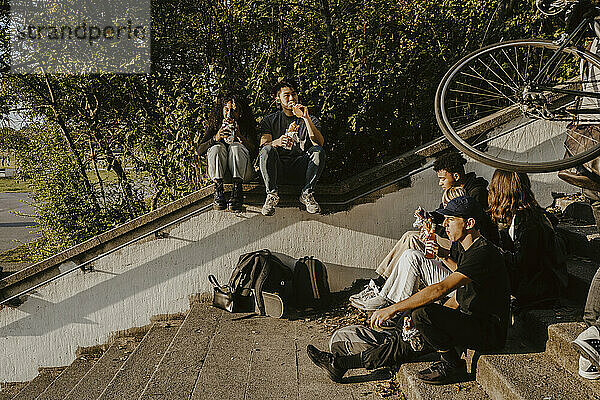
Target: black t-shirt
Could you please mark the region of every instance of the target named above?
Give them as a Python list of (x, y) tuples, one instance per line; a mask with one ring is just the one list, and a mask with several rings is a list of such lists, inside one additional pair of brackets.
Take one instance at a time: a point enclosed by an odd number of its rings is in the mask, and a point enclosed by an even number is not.
[(451, 250), (451, 257), (458, 263), (456, 271), (468, 277), (471, 282), (457, 289), (456, 297), (460, 310), (466, 314), (479, 316), (487, 320), (491, 315), (498, 318), (503, 328), (507, 327), (509, 315), (509, 302), (510, 298), (508, 274), (505, 266), (503, 257), (495, 246), (482, 236), (475, 241), (468, 249), (464, 250), (461, 244), (457, 242), (453, 243)]
[[(306, 124), (301, 118), (294, 116), (287, 116), (282, 110), (268, 115), (261, 120), (259, 128), (259, 137), (266, 134), (272, 135), (272, 139), (274, 140), (280, 137), (284, 134), (291, 123), (295, 121), (299, 128), (298, 133), (299, 143), (294, 145), (290, 151), (278, 147), (278, 151), (284, 155), (298, 155), (312, 147), (312, 143), (309, 138)], [(317, 129), (322, 133), (320, 122), (316, 117), (310, 115), (311, 120)]]

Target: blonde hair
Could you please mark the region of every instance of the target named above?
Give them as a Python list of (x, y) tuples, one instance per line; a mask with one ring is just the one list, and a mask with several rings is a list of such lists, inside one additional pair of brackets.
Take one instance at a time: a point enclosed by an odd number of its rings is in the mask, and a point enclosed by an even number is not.
[(464, 196), (466, 195), (466, 192), (463, 187), (459, 186), (455, 186), (457, 187), (451, 187), (445, 190), (442, 197), (442, 204), (445, 208), (449, 202), (453, 199), (457, 197)]

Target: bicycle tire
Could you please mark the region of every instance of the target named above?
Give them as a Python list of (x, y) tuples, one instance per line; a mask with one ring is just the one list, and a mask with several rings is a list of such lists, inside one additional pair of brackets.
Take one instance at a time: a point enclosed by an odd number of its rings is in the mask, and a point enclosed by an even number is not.
[[(457, 132), (458, 128), (452, 124), (448, 117), (448, 111), (445, 107), (450, 84), (458, 73), (473, 60), (479, 60), (493, 51), (501, 49), (502, 50), (513, 47), (517, 56), (518, 54), (516, 47), (521, 46), (537, 47), (554, 51), (560, 47), (550, 41), (540, 40), (514, 40), (494, 44), (484, 47), (469, 54), (455, 63), (443, 77), (437, 89), (435, 101), (435, 113), (437, 122), (445, 136), (452, 145), (472, 158), (482, 163), (495, 168), (519, 172), (534, 173), (552, 172), (570, 168), (584, 163), (600, 155), (600, 143), (589, 149), (573, 156), (565, 158), (532, 162), (511, 160), (488, 154), (476, 148), (476, 144), (470, 144)], [(600, 71), (600, 57), (588, 51), (577, 48), (566, 47), (561, 54), (577, 59), (587, 61)], [(527, 117), (516, 105), (512, 108), (507, 108), (502, 111), (506, 114), (505, 118)], [(518, 61), (515, 70), (519, 69)], [(486, 91), (491, 94), (491, 88)], [(547, 118), (546, 122), (554, 120)], [(491, 99), (485, 101), (490, 104)], [(525, 70), (529, 67), (525, 64)], [(503, 116), (497, 112), (499, 116)]]

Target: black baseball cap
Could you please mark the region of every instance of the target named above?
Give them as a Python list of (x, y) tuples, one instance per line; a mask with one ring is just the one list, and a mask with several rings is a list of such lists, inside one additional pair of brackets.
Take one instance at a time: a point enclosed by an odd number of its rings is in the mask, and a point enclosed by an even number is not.
[(475, 198), (468, 196), (459, 196), (450, 201), (445, 208), (437, 209), (435, 212), (444, 216), (452, 216), (466, 218), (473, 218), (478, 222), (482, 216), (482, 209), (480, 204)]

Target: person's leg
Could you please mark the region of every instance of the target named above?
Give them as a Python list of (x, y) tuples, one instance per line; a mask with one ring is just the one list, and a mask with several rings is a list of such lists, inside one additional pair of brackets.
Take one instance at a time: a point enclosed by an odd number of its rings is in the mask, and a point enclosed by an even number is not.
[(215, 182), (214, 203), (217, 208), (222, 210), (226, 208), (226, 200), (224, 196), (223, 182), (227, 169), (227, 147), (223, 144), (219, 143), (210, 147), (207, 152), (208, 171), (209, 177)]
[(314, 193), (314, 188), (324, 169), (325, 165), (326, 155), (324, 149), (320, 146), (313, 146), (306, 152), (305, 156), (308, 160), (306, 169), (304, 186), (302, 190), (302, 194)]
[(498, 332), (500, 325), (495, 328), (489, 323), (485, 324), (479, 319), (471, 315), (465, 314), (458, 310), (442, 306), (434, 303), (413, 310), (411, 317), (415, 327), (421, 334), (425, 342), (439, 353), (441, 361), (432, 364), (429, 368), (419, 371), (417, 376), (425, 382), (435, 384), (442, 384), (464, 379), (466, 375), (466, 363), (455, 350), (456, 346), (461, 346), (476, 350), (487, 350), (496, 349), (500, 346), (499, 339), (503, 341), (504, 333)]
[(270, 145), (265, 145), (261, 150), (259, 156), (259, 163), (260, 171), (264, 181), (267, 195), (261, 213), (266, 216), (274, 215), (275, 209), (279, 201), (277, 183), (282, 167), (282, 163), (276, 148)]
[(376, 331), (365, 326), (357, 325), (351, 325), (339, 329), (334, 332), (329, 341), (329, 349), (332, 354), (337, 355), (349, 355), (358, 354), (373, 347), (383, 344), (390, 333), (385, 331)]
[(594, 218), (597, 226), (598, 231), (600, 232), (600, 193), (590, 190), (584, 189), (583, 192), (586, 197), (589, 201), (592, 209)]
[(314, 364), (325, 370), (331, 379), (336, 382), (341, 382), (344, 374), (350, 369), (361, 368), (372, 369), (396, 366), (432, 351), (428, 346), (419, 352), (413, 351), (408, 343), (403, 341), (401, 331), (397, 329), (381, 332), (362, 326), (349, 326), (336, 331), (330, 341), (330, 349), (331, 353), (318, 350), (310, 344), (307, 348), (308, 356)]
[(595, 274), (593, 278), (589, 289), (583, 316), (584, 322), (589, 326), (595, 326), (600, 330), (600, 267)]
[(406, 249), (398, 259), (390, 276), (381, 290), (379, 295), (395, 303), (403, 300), (415, 293), (420, 280), (427, 286), (441, 281), (452, 273), (440, 260), (426, 258), (421, 250)]
[(424, 244), (418, 239), (419, 235), (419, 231), (407, 231), (395, 245), (378, 266), (376, 272), (378, 275), (386, 278), (389, 277), (398, 259), (404, 251), (410, 248), (424, 250)]
[(207, 152), (208, 172), (209, 176), (213, 181), (224, 178), (227, 166), (227, 158), (228, 154), (226, 146), (223, 144), (219, 143), (210, 147)]
[(276, 148), (270, 145), (266, 145), (262, 147), (259, 156), (259, 168), (264, 181), (267, 194), (277, 194), (278, 189), (277, 185), (279, 172), (280, 173), (282, 164)]
[(249, 151), (247, 149), (242, 143), (235, 142), (230, 145), (228, 159), (228, 165), (231, 172), (233, 179), (237, 178), (246, 181), (250, 179), (252, 174), (252, 168)]

